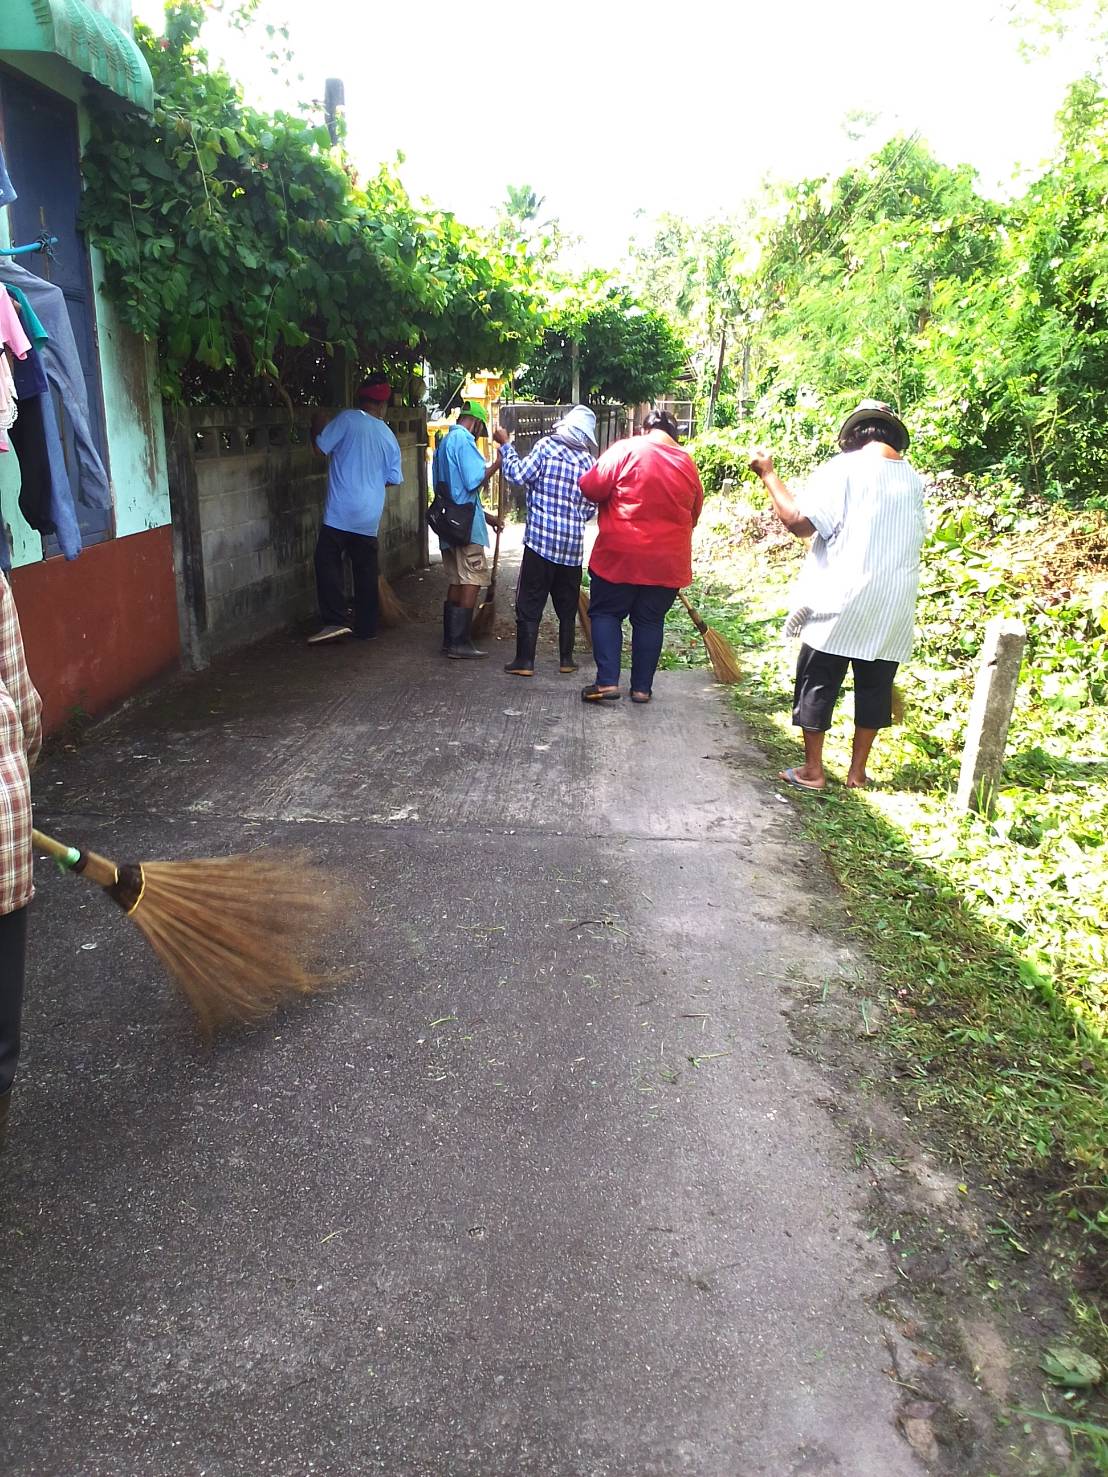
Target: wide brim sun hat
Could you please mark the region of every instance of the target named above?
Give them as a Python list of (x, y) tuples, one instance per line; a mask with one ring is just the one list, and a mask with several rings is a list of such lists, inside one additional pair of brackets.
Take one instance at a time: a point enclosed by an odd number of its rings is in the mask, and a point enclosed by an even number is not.
[(909, 432), (901, 419), (887, 403), (867, 399), (859, 402), (855, 410), (850, 413), (840, 430), (837, 443), (842, 446), (856, 426), (864, 422), (876, 420), (884, 422), (894, 429), (898, 438), (897, 451), (904, 452), (910, 444)]

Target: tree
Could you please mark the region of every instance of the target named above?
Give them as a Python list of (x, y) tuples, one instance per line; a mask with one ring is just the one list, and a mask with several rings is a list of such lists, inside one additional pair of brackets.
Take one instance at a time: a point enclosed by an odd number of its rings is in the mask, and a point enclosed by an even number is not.
[[(715, 423), (722, 390), (738, 381), (742, 400), (748, 398), (751, 332), (755, 318), (750, 282), (752, 241), (749, 221), (718, 219), (695, 226), (669, 214), (657, 218), (653, 239), (646, 245), (631, 245), (637, 290), (668, 310), (689, 343), (700, 386), (700, 400), (706, 403), (701, 423), (709, 427)], [(727, 406), (729, 421), (733, 416), (733, 402)]]
[(684, 342), (663, 313), (642, 304), (627, 288), (594, 273), (575, 288), (561, 293), (550, 314), (542, 343), (531, 356), (527, 370), (520, 383), (521, 392), (556, 404), (570, 399), (573, 371), (573, 344), (577, 344), (581, 394), (587, 400), (633, 405), (653, 400), (671, 389), (676, 378), (686, 368), (688, 356)]
[(168, 6), (165, 42), (138, 24), (135, 33), (155, 77), (156, 105), (150, 117), (98, 106), (84, 160), (86, 228), (105, 259), (107, 289), (128, 325), (158, 344), (163, 390), (170, 398), (225, 399), (257, 394), (267, 383), (282, 398), (321, 399), (327, 392), (327, 364), (341, 350), (358, 366), (470, 365), (512, 368), (541, 332), (539, 303), (528, 267), (449, 215), (415, 206), (387, 167), (362, 185), (334, 154), (324, 121), (251, 109), (226, 73), (211, 68), (199, 40), (204, 13), (200, 0), (177, 0)]

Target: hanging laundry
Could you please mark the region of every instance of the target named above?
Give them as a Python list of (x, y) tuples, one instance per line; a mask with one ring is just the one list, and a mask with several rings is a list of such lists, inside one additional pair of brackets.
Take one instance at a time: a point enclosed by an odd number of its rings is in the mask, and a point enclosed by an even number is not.
[(18, 286), (6, 285), (5, 290), (8, 296), (14, 301), (24, 329), (34, 348), (40, 349), (48, 337), (45, 329), (35, 313), (25, 293)]
[(2, 148), (0, 148), (0, 208), (13, 203), (18, 197), (17, 193), (11, 182), (6, 170)]
[(45, 342), (48, 336), (25, 295), (19, 288), (8, 286), (4, 290), (14, 302), (21, 325), (31, 342), (31, 349), (23, 360), (16, 359), (11, 365), (17, 397), (22, 400), (45, 392), (48, 386), (45, 372), (38, 351)]
[(48, 335), (41, 349), (43, 365), (50, 383), (56, 388), (73, 434), (78, 464), (78, 497), (87, 506), (110, 510), (112, 501), (107, 475), (92, 435), (86, 385), (62, 290), (0, 255), (0, 283), (21, 288)]
[[(32, 341), (23, 358), (16, 358), (12, 366), (16, 394), (19, 399), (19, 415), (10, 428), (10, 441), (20, 465), (19, 509), (30, 527), (42, 534), (55, 535), (62, 554), (71, 561), (81, 552), (83, 545), (58, 424), (58, 416), (39, 350), (49, 338), (21, 289), (11, 287), (0, 291), (0, 324), (9, 322), (7, 314), (9, 304), (17, 314), (16, 323)], [(12, 568), (5, 529), (0, 529), (0, 568)], [(0, 352), (0, 360), (6, 363), (8, 357)]]
[(21, 325), (13, 303), (6, 293), (0, 293), (0, 453), (9, 450), (6, 434), (17, 418), (17, 395), (7, 351), (21, 361), (30, 350), (31, 344)]
[(20, 512), (29, 526), (41, 534), (56, 536), (60, 550), (67, 560), (75, 559), (82, 549), (83, 542), (72, 497), (52, 394), (48, 391), (21, 401), (19, 418), (11, 430), (11, 443), (19, 462), (21, 483), (19, 497)]

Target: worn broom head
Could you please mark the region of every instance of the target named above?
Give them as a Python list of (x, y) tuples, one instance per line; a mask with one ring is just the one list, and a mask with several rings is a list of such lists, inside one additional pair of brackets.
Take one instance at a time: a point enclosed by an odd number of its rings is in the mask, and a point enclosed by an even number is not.
[(261, 854), (179, 862), (154, 862), (122, 870), (117, 900), (126, 903), (129, 893), (137, 895), (127, 910), (183, 992), (206, 1035), (224, 1025), (260, 1019), (290, 997), (313, 993), (332, 981), (310, 966), (324, 935), (345, 903), (345, 892), (301, 854)]
[(710, 627), (684, 594), (680, 592), (679, 597), (702, 638), (717, 684), (735, 685), (741, 680), (742, 672), (734, 650), (729, 642), (720, 632)]
[(78, 851), (35, 831), (33, 844), (104, 888), (139, 927), (183, 993), (206, 1035), (227, 1024), (259, 1020), (289, 997), (309, 994), (334, 982), (334, 975), (317, 972), (312, 965), (327, 930), (351, 902), (347, 888), (301, 853), (262, 853), (222, 858), (121, 866), (95, 853)]
[(472, 635), (479, 638), (488, 637), (494, 626), (496, 610), (495, 603), (495, 586), (491, 584), (487, 591), (485, 600), (475, 610), (472, 626)]
[(409, 621), (410, 617), (406, 608), (397, 596), (386, 579), (381, 575), (378, 580), (378, 612), (381, 623), (387, 627), (394, 627)]
[(714, 628), (708, 627), (703, 637), (705, 646), (713, 671), (717, 683), (729, 685), (737, 684), (741, 680), (742, 674), (735, 652), (725, 637)]
[(579, 591), (578, 610), (578, 617), (585, 644), (588, 648), (592, 649), (591, 622), (589, 614), (589, 596), (587, 591), (583, 589)]

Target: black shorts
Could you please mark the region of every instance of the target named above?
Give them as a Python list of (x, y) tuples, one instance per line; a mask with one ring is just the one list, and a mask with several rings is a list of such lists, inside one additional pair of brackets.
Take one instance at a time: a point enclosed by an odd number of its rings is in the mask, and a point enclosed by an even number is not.
[(835, 705), (848, 668), (853, 666), (855, 705), (855, 727), (880, 730), (891, 725), (893, 685), (898, 666), (895, 661), (854, 659), (823, 652), (802, 644), (797, 663), (794, 693), (793, 724), (805, 730), (824, 732), (830, 728)]

